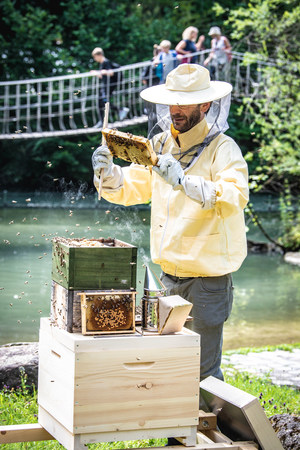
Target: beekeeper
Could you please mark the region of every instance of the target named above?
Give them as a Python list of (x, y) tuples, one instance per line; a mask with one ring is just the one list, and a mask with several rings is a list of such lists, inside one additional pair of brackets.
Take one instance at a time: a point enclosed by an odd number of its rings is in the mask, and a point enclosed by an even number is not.
[(158, 157), (158, 165), (152, 169), (135, 164), (122, 168), (114, 163), (107, 146), (101, 146), (93, 153), (94, 185), (98, 188), (100, 171), (104, 168), (103, 197), (110, 202), (125, 205), (142, 204), (151, 200), (151, 255), (153, 262), (160, 265), (162, 270), (162, 281), (169, 295), (178, 295), (193, 303), (191, 328), (201, 335), (201, 379), (210, 375), (224, 379), (220, 368), (223, 336), (223, 326), (231, 311), (233, 298), (232, 273), (238, 270), (246, 256), (247, 249), (243, 209), (248, 202), (248, 176), (247, 165), (237, 144), (224, 133), (228, 127), (227, 120), (230, 106), (231, 84), (220, 81), (210, 81), (209, 71), (200, 65), (192, 64), (181, 64), (167, 75), (166, 83), (145, 89), (140, 94), (143, 99), (155, 106), (155, 123), (150, 126), (149, 138)]

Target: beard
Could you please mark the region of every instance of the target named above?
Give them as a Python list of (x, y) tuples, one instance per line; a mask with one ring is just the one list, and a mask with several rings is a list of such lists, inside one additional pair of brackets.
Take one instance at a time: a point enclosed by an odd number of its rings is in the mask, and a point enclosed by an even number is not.
[(171, 117), (174, 128), (182, 133), (188, 131), (201, 121), (201, 117), (200, 106), (198, 104), (189, 116), (186, 115), (182, 112), (171, 115)]

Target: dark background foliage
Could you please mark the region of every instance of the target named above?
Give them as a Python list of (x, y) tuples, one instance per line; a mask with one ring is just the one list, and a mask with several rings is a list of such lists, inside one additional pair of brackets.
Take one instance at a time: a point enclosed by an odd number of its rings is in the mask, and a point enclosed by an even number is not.
[(174, 48), (181, 38), (182, 31), (189, 25), (197, 26), (200, 33), (206, 35), (206, 47), (210, 47), (210, 40), (207, 34), (211, 25), (220, 25), (225, 34), (230, 34), (232, 26), (223, 24), (232, 8), (247, 4), (246, 0), (238, 2), (228, 0), (222, 2), (222, 10), (217, 17), (212, 2), (201, 0), (184, 1), (154, 0), (145, 0), (140, 3), (129, 0), (116, 1), (112, 0), (84, 0), (77, 2), (70, 0), (1, 0), (0, 4), (3, 12), (0, 19), (0, 41), (2, 53), (0, 64), (1, 80), (14, 79), (22, 79), (86, 71), (94, 66), (91, 54), (92, 48), (99, 46), (104, 49), (108, 57), (122, 65), (151, 59), (153, 43), (158, 43), (163, 39), (170, 39)]
[[(230, 33), (231, 26), (225, 27), (224, 20), (233, 6), (246, 5), (244, 1), (237, 4), (233, 1), (222, 1), (224, 11), (217, 17), (210, 2), (201, 0), (193, 1), (146, 0), (142, 2), (97, 0), (83, 0), (79, 2), (68, 0), (1, 0), (0, 37), (2, 56), (0, 63), (0, 80), (17, 80), (85, 72), (97, 67), (91, 56), (91, 52), (96, 45), (102, 47), (108, 58), (122, 65), (148, 60), (152, 57), (153, 44), (165, 39), (170, 39), (174, 48), (181, 39), (182, 31), (188, 26), (193, 25), (199, 27), (199, 33), (206, 35), (206, 47), (210, 48), (210, 39), (207, 34), (211, 25), (220, 25), (225, 33)], [(92, 187), (92, 175), (90, 159), (93, 149), (99, 146), (100, 136), (83, 136), (71, 138), (48, 138), (40, 140), (16, 141), (1, 141), (0, 163), (3, 170), (0, 176), (0, 186), (7, 188), (43, 189), (57, 189), (58, 184), (56, 180), (62, 177), (68, 182), (82, 180)], [(138, 127), (129, 131), (145, 135), (147, 131), (146, 127)]]
[[(300, 174), (299, 147), (299, 132), (295, 126), (299, 119), (299, 40), (297, 36), (300, 20), (300, 9), (296, 0), (251, 0), (253, 2), (228, 0), (213, 3), (207, 0), (176, 1), (164, 0), (148, 0), (133, 2), (129, 0), (83, 0), (76, 2), (68, 0), (0, 0), (1, 9), (0, 22), (0, 44), (1, 48), (0, 77), (2, 81), (34, 78), (85, 72), (97, 67), (91, 56), (92, 48), (102, 46), (108, 58), (122, 65), (151, 59), (153, 44), (165, 39), (171, 40), (173, 49), (181, 39), (182, 32), (188, 25), (196, 26), (205, 37), (205, 47), (210, 48), (209, 28), (213, 25), (218, 25), (230, 40), (234, 50), (246, 52), (246, 59), (273, 59), (277, 65), (274, 69), (268, 68), (265, 85), (261, 86), (259, 99), (245, 98), (243, 104), (233, 103), (229, 119), (230, 127), (228, 132), (239, 144), (247, 160), (252, 178), (252, 188), (278, 192), (286, 190), (286, 180), (292, 189), (297, 190), (297, 178)], [(39, 189), (56, 189), (56, 179), (63, 177), (69, 182), (81, 180), (92, 187), (92, 176), (90, 159), (92, 152), (100, 143), (100, 136), (81, 136), (70, 138), (47, 138), (39, 140), (17, 141), (4, 141), (0, 142), (0, 188)], [(146, 127), (128, 129), (131, 133), (147, 135)]]

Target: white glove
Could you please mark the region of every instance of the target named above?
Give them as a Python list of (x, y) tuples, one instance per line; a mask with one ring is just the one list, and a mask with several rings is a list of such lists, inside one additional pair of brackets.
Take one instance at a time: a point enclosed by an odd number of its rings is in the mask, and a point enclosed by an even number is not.
[(174, 189), (175, 188), (180, 186), (184, 178), (184, 172), (179, 161), (177, 161), (171, 154), (167, 153), (163, 155), (158, 155), (158, 161), (156, 166), (153, 166), (153, 170), (159, 174), (163, 178), (164, 178), (167, 183), (172, 185)]
[(153, 170), (166, 180), (166, 182), (172, 185), (174, 190), (180, 190), (184, 191), (186, 195), (196, 202), (200, 203), (201, 207), (206, 210), (214, 208), (216, 201), (216, 186), (214, 182), (204, 179), (202, 176), (190, 175), (185, 176), (184, 172), (179, 161), (178, 161), (170, 154), (168, 153), (163, 155), (158, 155), (158, 161), (157, 166), (153, 166)]
[(95, 150), (92, 156), (92, 164), (95, 176), (100, 179), (100, 175), (101, 169), (104, 169), (104, 179), (109, 177), (112, 176), (113, 166), (113, 157), (108, 148), (106, 145), (102, 145)]

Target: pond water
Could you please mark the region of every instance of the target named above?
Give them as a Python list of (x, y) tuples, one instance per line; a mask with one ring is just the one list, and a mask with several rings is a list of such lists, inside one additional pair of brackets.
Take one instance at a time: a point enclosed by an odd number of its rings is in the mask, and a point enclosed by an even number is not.
[[(51, 292), (51, 257), (52, 247), (51, 240), (54, 236), (98, 238), (103, 237), (114, 237), (137, 246), (138, 254), (137, 303), (143, 294), (144, 272), (143, 264), (148, 263), (153, 271), (159, 275), (161, 269), (150, 261), (149, 238), (150, 211), (148, 207), (140, 208), (129, 208), (117, 207), (104, 202), (96, 208), (90, 204), (86, 207), (76, 208), (70, 203), (62, 208), (52, 208), (24, 207), (0, 209), (1, 252), (0, 257), (0, 302), (1, 306), (0, 327), (0, 344), (11, 342), (37, 341), (40, 317), (49, 316)], [(235, 288), (234, 304), (231, 316), (225, 325), (224, 342), (224, 349), (274, 344), (300, 342), (300, 336), (300, 297), (299, 293), (300, 273), (299, 267), (286, 264), (280, 255), (249, 254), (241, 269), (233, 275)], [(279, 227), (277, 217), (269, 210), (268, 228)], [(249, 237), (259, 240), (263, 240), (257, 229), (250, 228)]]

